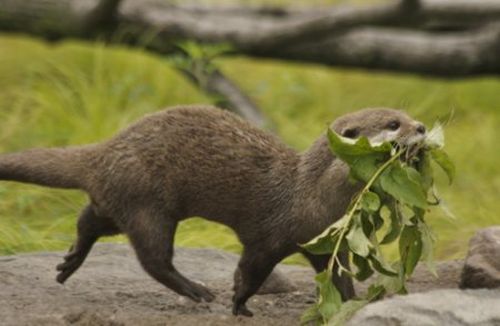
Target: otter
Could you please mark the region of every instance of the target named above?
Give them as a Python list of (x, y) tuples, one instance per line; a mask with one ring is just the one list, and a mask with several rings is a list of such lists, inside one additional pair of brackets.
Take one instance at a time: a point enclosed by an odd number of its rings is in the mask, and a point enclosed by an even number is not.
[[(277, 263), (292, 253), (302, 252), (317, 272), (326, 269), (329, 255), (313, 255), (302, 250), (299, 244), (307, 242), (343, 215), (352, 197), (360, 187), (348, 179), (349, 167), (331, 154), (325, 133), (306, 151), (299, 154), (269, 133), (259, 129), (233, 114), (217, 108), (204, 106), (176, 107), (148, 115), (109, 140), (101, 143), (63, 148), (41, 148), (0, 155), (0, 179), (61, 188), (80, 189), (88, 194), (90, 203), (82, 210), (77, 223), (77, 238), (58, 269), (57, 281), (63, 283), (81, 266), (93, 245), (100, 237), (123, 233), (127, 235), (143, 268), (156, 280), (172, 290), (197, 302), (214, 300), (214, 295), (203, 286), (184, 277), (173, 265), (174, 236), (178, 222), (190, 217), (198, 216), (227, 225), (235, 231), (244, 248), (234, 276), (233, 314), (251, 316), (252, 312), (246, 306), (246, 302), (258, 289)], [(425, 127), (401, 111), (390, 109), (366, 109), (337, 118), (330, 127), (345, 138), (365, 136), (372, 141), (397, 141), (402, 143), (413, 141), (425, 133)], [(345, 301), (355, 295), (350, 277), (334, 273), (333, 280)], [(347, 253), (341, 253), (339, 258), (346, 267), (349, 263)]]

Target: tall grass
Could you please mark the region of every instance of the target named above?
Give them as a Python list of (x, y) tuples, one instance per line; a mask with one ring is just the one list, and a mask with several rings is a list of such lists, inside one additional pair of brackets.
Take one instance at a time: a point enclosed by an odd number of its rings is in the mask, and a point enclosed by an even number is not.
[[(500, 135), (500, 80), (490, 78), (450, 81), (411, 76), (325, 68), (320, 66), (295, 64), (244, 58), (220, 59), (218, 64), (226, 74), (233, 78), (256, 100), (276, 126), (278, 134), (291, 146), (303, 151), (325, 128), (327, 124), (340, 114), (364, 107), (386, 106), (406, 109), (412, 115), (430, 125), (437, 119), (449, 120), (446, 130), (447, 150), (457, 164), (458, 178), (450, 188), (443, 176), (438, 174), (438, 184), (444, 198), (457, 217), (452, 221), (437, 210), (430, 212), (428, 218), (438, 237), (437, 257), (442, 259), (459, 257), (464, 254), (469, 237), (479, 228), (500, 222), (495, 213), (499, 211), (500, 175), (500, 149), (497, 143)], [(188, 103), (207, 103), (211, 100), (202, 95), (174, 71), (166, 60), (138, 50), (106, 48), (99, 44), (87, 45), (71, 42), (52, 47), (26, 38), (2, 36), (0, 40), (0, 151), (5, 152), (40, 146), (55, 146), (95, 142), (108, 137), (138, 117), (166, 106)], [(48, 190), (40, 187), (0, 182), (0, 255), (24, 251), (65, 248), (74, 237), (74, 222), (79, 210), (86, 201), (85, 196), (77, 191)], [(237, 251), (240, 247), (233, 233), (228, 228), (198, 219), (183, 222), (176, 235), (176, 245), (211, 246)]]

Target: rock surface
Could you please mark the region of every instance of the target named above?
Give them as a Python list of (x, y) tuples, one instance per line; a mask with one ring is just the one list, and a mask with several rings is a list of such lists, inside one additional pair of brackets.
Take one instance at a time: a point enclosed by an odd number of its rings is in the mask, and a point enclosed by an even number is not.
[(286, 277), (281, 271), (281, 267), (273, 271), (268, 277), (264, 283), (262, 284), (257, 293), (261, 295), (266, 294), (270, 294), (287, 293), (296, 291), (297, 289), (293, 282)]
[[(0, 326), (46, 325), (185, 325), (298, 325), (300, 315), (315, 299), (314, 274), (311, 268), (298, 266), (280, 265), (278, 277), (291, 280), (296, 291), (253, 296), (247, 305), (256, 315), (252, 318), (231, 316), (231, 302), (233, 273), (238, 261), (237, 255), (210, 249), (195, 249), (177, 248), (174, 260), (177, 268), (191, 279), (202, 282), (216, 294), (217, 298), (211, 303), (195, 303), (170, 291), (152, 279), (142, 270), (129, 246), (117, 244), (98, 244), (92, 251), (82, 267), (63, 286), (55, 282), (55, 267), (62, 259), (64, 252), (35, 253), (0, 257)], [(435, 279), (422, 266), (418, 267), (408, 286), (411, 292), (440, 288), (457, 288), (462, 262), (447, 262), (437, 265), (441, 279)], [(366, 286), (357, 284), (357, 291), (361, 291)]]
[(487, 326), (500, 325), (500, 290), (490, 290), (486, 289), (474, 290), (444, 289), (446, 290), (436, 290), (424, 293), (417, 293), (404, 296), (398, 296), (370, 304), (354, 315), (347, 325), (354, 326), (360, 325), (381, 326), (389, 326), (393, 325), (404, 326), (412, 326), (416, 325), (427, 326), (439, 326), (443, 325), (450, 326), (476, 325)]
[(277, 320), (292, 324), (296, 323), (303, 310), (314, 301), (314, 292), (313, 273), (311, 269), (302, 267), (281, 265), (277, 269), (289, 279), (294, 280), (297, 288), (304, 289), (306, 293), (300, 291), (256, 296), (252, 297), (248, 305), (255, 314), (254, 318), (235, 317), (231, 316), (231, 303), (233, 275), (239, 256), (217, 250), (177, 248), (174, 260), (176, 267), (191, 279), (201, 282), (212, 290), (217, 297), (214, 302), (197, 304), (169, 290), (149, 277), (141, 268), (129, 246), (116, 244), (97, 244), (84, 264), (63, 286), (55, 282), (55, 266), (62, 261), (63, 252), (38, 253), (0, 257), (0, 326), (37, 325), (233, 325), (237, 323), (244, 325), (273, 325)]
[(469, 248), (461, 278), (460, 288), (493, 288), (500, 287), (500, 225), (479, 230), (470, 241)]

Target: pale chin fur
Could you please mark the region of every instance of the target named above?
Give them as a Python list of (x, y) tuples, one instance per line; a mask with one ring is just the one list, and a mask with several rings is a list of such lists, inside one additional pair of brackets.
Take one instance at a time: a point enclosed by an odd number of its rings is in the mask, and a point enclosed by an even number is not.
[(401, 138), (400, 135), (400, 129), (392, 131), (385, 130), (374, 136), (369, 138), (369, 141), (372, 146), (377, 146), (385, 142), (391, 142), (395, 141), (402, 145), (408, 146), (413, 145), (417, 143), (423, 142), (426, 136), (422, 134), (411, 135), (413, 136)]
[(418, 134), (407, 138), (404, 142), (405, 145), (412, 145), (423, 142), (425, 138), (425, 135), (423, 134)]
[(400, 131), (399, 130), (392, 131), (384, 130), (378, 134), (374, 136), (369, 138), (369, 141), (372, 146), (377, 146), (383, 143), (384, 142), (389, 142), (393, 141), (398, 140)]

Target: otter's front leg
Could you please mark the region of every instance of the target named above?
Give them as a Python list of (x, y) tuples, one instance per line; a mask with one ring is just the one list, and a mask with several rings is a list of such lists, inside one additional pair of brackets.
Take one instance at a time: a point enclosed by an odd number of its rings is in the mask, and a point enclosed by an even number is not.
[[(355, 295), (353, 283), (351, 278), (344, 274), (338, 276), (338, 267), (339, 266), (335, 265), (333, 271), (332, 281), (340, 293), (343, 301), (351, 300)], [(328, 267), (328, 262), (331, 256), (329, 255), (315, 255), (304, 251), (303, 254), (309, 261), (317, 273), (324, 271)], [(338, 255), (339, 260), (344, 267), (349, 268), (349, 261), (347, 252), (340, 252)]]
[(245, 248), (234, 275), (234, 289), (235, 293), (233, 297), (233, 304), (232, 313), (235, 315), (253, 316), (253, 313), (246, 307), (246, 303), (249, 298), (257, 292), (260, 287), (267, 278), (277, 264), (285, 255), (277, 255), (266, 251), (261, 248)]

